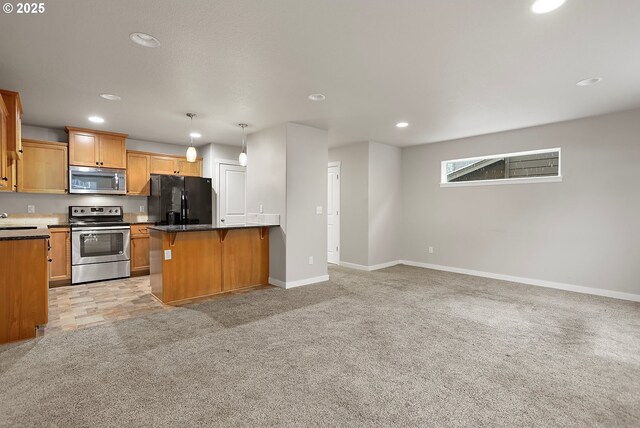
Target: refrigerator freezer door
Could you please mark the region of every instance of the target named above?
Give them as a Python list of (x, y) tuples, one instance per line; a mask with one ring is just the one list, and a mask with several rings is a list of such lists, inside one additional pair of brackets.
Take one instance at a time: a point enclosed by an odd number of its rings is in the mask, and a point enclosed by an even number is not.
[(184, 187), (188, 200), (188, 213), (189, 223), (196, 224), (212, 224), (213, 220), (212, 211), (212, 182), (210, 178), (194, 177), (184, 177)]

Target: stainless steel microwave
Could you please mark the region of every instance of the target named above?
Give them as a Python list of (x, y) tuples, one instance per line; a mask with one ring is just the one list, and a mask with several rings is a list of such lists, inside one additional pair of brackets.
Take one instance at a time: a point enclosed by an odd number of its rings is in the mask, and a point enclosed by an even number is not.
[(118, 169), (111, 169), (87, 167), (69, 166), (69, 193), (84, 194), (126, 194), (126, 171)]

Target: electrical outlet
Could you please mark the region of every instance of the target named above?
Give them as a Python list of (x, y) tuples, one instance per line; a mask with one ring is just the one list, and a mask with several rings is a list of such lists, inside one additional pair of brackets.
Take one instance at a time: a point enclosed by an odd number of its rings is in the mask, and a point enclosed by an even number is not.
[(323, 207), (321, 206), (317, 206), (316, 209), (316, 214), (320, 215), (321, 214), (323, 213)]
[(309, 265), (313, 265), (314, 264), (314, 260), (313, 256), (309, 256)]
[(172, 258), (172, 250), (168, 249), (170, 250), (164, 250), (164, 260), (171, 260)]
[(31, 213), (35, 213), (35, 205), (28, 205), (27, 208), (27, 212), (31, 214)]
[(146, 212), (145, 211), (145, 207), (146, 206), (142, 205), (139, 207), (139, 211), (142, 213)]
[(263, 206), (263, 204), (260, 204), (259, 207), (259, 212), (260, 214), (264, 213)]
[(434, 252), (434, 248), (430, 246), (429, 248), (428, 246), (428, 252), (431, 254), (435, 253)]

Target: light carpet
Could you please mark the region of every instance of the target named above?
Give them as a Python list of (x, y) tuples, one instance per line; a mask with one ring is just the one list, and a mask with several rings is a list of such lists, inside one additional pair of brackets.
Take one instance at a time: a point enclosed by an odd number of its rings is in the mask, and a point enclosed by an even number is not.
[(0, 347), (0, 426), (76, 427), (315, 426), (371, 427), (424, 426), (640, 427), (640, 304), (636, 303), (405, 266), (398, 266), (371, 273), (332, 267), (329, 282), (287, 290), (267, 289), (113, 323)]

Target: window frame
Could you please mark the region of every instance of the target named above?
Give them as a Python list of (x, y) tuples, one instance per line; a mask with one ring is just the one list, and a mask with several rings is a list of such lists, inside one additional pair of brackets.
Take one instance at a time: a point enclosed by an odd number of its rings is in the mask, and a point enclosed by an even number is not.
[[(561, 147), (556, 148), (542, 149), (501, 154), (454, 159), (441, 161), (441, 174), (440, 187), (456, 187), (479, 186), (493, 185), (514, 184), (539, 183), (562, 182), (562, 158)], [(483, 160), (519, 156), (547, 153), (558, 152), (558, 176), (526, 177), (467, 181), (455, 182), (447, 182), (446, 164), (453, 162), (461, 162), (475, 160)]]

